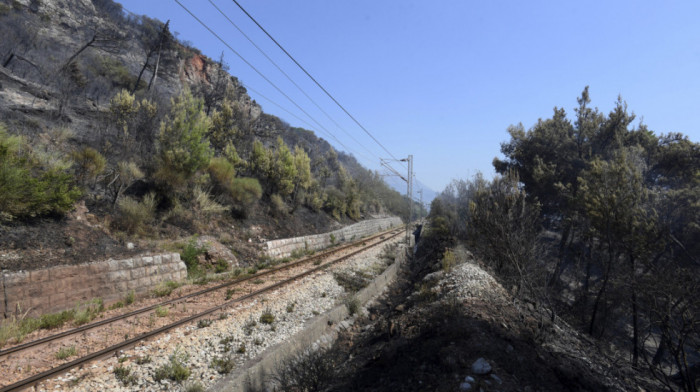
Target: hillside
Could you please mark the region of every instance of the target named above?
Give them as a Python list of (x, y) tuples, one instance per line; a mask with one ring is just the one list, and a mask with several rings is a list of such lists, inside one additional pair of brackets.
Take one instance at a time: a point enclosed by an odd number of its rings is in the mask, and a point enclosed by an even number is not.
[(149, 17), (126, 14), (118, 3), (107, 0), (61, 2), (57, 0), (1, 0), (0, 5), (0, 30), (4, 38), (0, 44), (0, 185), (0, 269), (29, 269), (48, 264), (82, 261), (156, 249), (175, 241), (185, 241), (193, 235), (211, 235), (238, 253), (242, 263), (256, 257), (256, 244), (265, 239), (320, 232), (352, 221), (388, 214), (405, 216), (405, 199), (386, 185), (378, 174), (361, 167), (353, 157), (337, 150), (310, 131), (292, 126), (283, 120), (264, 113), (235, 76), (230, 75), (224, 59), (213, 60), (173, 36), (169, 25)]

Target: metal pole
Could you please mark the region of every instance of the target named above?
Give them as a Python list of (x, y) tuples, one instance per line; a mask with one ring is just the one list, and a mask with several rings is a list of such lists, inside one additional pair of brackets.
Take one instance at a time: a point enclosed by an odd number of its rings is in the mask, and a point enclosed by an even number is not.
[(413, 155), (409, 155), (407, 160), (408, 162), (408, 175), (406, 183), (406, 196), (408, 196), (408, 212), (406, 222), (406, 246), (410, 248), (411, 244), (411, 222), (413, 218)]

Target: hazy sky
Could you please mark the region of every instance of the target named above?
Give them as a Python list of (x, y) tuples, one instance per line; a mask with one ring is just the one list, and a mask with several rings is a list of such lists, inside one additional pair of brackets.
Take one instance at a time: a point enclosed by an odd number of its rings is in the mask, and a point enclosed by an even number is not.
[[(507, 126), (521, 122), (529, 129), (539, 118), (551, 117), (553, 106), (563, 107), (571, 117), (579, 93), (589, 84), (592, 104), (607, 114), (620, 94), (631, 110), (657, 133), (680, 132), (699, 142), (700, 86), (700, 1), (508, 1), (436, 0), (432, 1), (386, 0), (238, 0), (338, 101), (398, 159), (413, 153), (417, 178), (439, 192), (452, 178), (466, 178), (478, 171), (493, 176), (492, 159), (500, 153), (500, 143), (508, 140)], [(256, 92), (248, 91), (267, 113), (278, 115), (290, 124), (313, 130), (338, 148), (352, 153), (367, 167), (379, 169), (379, 158), (390, 157), (288, 60), (230, 0), (212, 0), (278, 64), (345, 132), (332, 122), (250, 44), (207, 0), (179, 0), (347, 147), (341, 146), (190, 16), (174, 0), (126, 0), (120, 2), (131, 12), (171, 21), (171, 29), (214, 59), (223, 51), (231, 73)], [(304, 123), (263, 98), (260, 93), (310, 124)]]

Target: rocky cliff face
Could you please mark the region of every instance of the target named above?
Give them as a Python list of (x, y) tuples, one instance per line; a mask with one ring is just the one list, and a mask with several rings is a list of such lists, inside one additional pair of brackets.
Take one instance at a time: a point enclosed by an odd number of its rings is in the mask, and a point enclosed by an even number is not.
[[(66, 86), (55, 77), (71, 61), (76, 64), (69, 74), (79, 86), (71, 86), (79, 94), (68, 102), (68, 116), (76, 109), (81, 116), (86, 110), (104, 111), (111, 97), (121, 88), (131, 89), (145, 62), (148, 50), (144, 29), (163, 26), (160, 22), (147, 18), (123, 13), (120, 6), (110, 2), (85, 0), (2, 0), (0, 32), (7, 40), (0, 44), (0, 65), (6, 66), (1, 78), (7, 82), (2, 90), (3, 99), (10, 107), (19, 96), (28, 93), (22, 100), (31, 109), (55, 111), (61, 104), (60, 100)], [(185, 88), (200, 92), (208, 92), (221, 83), (250, 119), (256, 120), (262, 112), (260, 106), (251, 99), (239, 81), (221, 69), (220, 64), (175, 41), (162, 53), (155, 90), (161, 98), (169, 98), (177, 95)], [(33, 83), (45, 90), (43, 95), (29, 91), (16, 91), (17, 84)], [(150, 65), (144, 70), (141, 80), (147, 84), (152, 77), (155, 60), (151, 58)]]

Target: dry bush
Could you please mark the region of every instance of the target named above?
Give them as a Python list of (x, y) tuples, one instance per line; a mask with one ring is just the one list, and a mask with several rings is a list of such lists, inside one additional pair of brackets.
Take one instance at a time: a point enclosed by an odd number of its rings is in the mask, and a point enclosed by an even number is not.
[(322, 391), (329, 387), (333, 381), (337, 378), (339, 369), (338, 370), (337, 361), (329, 350), (321, 349), (315, 350), (308, 348), (277, 364), (276, 368), (270, 380), (279, 388), (277, 390), (293, 392), (303, 392)]
[(125, 231), (130, 234), (145, 234), (148, 230), (148, 226), (152, 224), (155, 218), (156, 204), (155, 193), (148, 193), (140, 202), (130, 197), (125, 197), (118, 202), (118, 213), (113, 223), (120, 229)]

